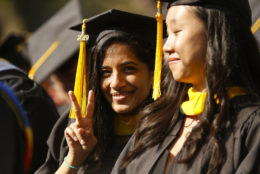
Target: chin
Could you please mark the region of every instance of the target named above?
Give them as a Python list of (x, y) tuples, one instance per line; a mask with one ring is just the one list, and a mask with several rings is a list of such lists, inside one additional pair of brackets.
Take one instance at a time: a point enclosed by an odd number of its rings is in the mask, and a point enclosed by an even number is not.
[(118, 114), (126, 114), (132, 111), (131, 108), (123, 106), (119, 106), (121, 107), (113, 107), (113, 110)]

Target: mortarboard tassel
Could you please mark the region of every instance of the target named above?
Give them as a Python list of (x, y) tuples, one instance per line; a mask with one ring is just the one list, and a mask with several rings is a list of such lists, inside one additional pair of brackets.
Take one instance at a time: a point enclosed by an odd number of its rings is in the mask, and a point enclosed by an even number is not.
[(255, 34), (255, 33), (260, 27), (260, 16), (256, 21), (255, 23), (251, 28), (252, 33)]
[(157, 26), (156, 51), (155, 65), (154, 74), (153, 91), (153, 92), (152, 96), (154, 100), (156, 100), (160, 97), (161, 93), (160, 88), (161, 76), (162, 60), (162, 56), (163, 38), (163, 20), (162, 9), (160, 0), (157, 0), (157, 15), (156, 13)]
[[(87, 97), (86, 90), (86, 42), (88, 39), (88, 35), (86, 35), (86, 19), (83, 20), (82, 28), (82, 32), (78, 39), (79, 41), (80, 39), (80, 47), (78, 61), (76, 73), (76, 75), (74, 87), (74, 93), (77, 99), (79, 106), (81, 106), (81, 112), (83, 117), (85, 117), (86, 107), (86, 101)], [(69, 118), (75, 118), (75, 113), (73, 109), (73, 107), (71, 107)]]

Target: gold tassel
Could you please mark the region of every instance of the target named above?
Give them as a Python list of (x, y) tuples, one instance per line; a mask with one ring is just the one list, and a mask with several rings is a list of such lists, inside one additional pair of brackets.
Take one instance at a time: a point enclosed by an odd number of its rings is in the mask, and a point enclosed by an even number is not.
[(160, 97), (161, 93), (160, 88), (161, 77), (162, 61), (162, 56), (163, 38), (163, 20), (162, 9), (160, 0), (157, 0), (157, 12), (156, 16), (157, 24), (157, 36), (156, 41), (157, 39), (156, 46), (156, 55), (155, 62), (154, 77), (153, 88), (153, 92), (152, 96), (154, 100), (156, 100)]
[(255, 34), (256, 32), (260, 27), (260, 16), (256, 21), (255, 23), (251, 28), (252, 33)]
[[(74, 87), (74, 93), (77, 99), (79, 106), (81, 106), (81, 112), (83, 117), (85, 117), (86, 107), (86, 102), (87, 98), (86, 87), (86, 42), (88, 39), (88, 35), (86, 35), (86, 19), (83, 20), (82, 28), (82, 32), (78, 39), (79, 41), (80, 39), (80, 49), (79, 54), (77, 67), (76, 74), (75, 82)], [(75, 113), (73, 109), (73, 107), (71, 107), (69, 118), (75, 118)]]

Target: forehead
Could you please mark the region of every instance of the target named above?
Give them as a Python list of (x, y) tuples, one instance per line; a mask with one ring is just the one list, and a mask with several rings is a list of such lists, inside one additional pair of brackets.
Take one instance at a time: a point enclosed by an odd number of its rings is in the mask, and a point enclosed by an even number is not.
[(206, 23), (198, 16), (200, 16), (196, 11), (196, 7), (184, 5), (180, 5), (182, 6), (173, 6), (170, 8), (169, 9), (166, 18), (167, 32), (174, 32), (172, 31), (178, 29), (182, 29), (191, 30), (191, 32), (194, 30), (204, 30), (206, 33)]
[(185, 22), (185, 20), (194, 20), (194, 19), (196, 16), (194, 10), (195, 7), (193, 7), (185, 5), (179, 5), (177, 6), (173, 6), (168, 9), (166, 19), (166, 23), (177, 23)]
[(110, 63), (115, 62), (119, 63), (127, 61), (132, 61), (136, 62), (140, 61), (139, 59), (128, 44), (120, 42), (116, 42), (112, 44), (106, 49), (103, 60), (103, 64), (106, 63)]

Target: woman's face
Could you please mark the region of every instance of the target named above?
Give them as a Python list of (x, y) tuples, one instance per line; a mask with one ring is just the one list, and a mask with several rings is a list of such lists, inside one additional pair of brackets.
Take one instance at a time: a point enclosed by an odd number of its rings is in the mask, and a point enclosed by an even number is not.
[(142, 102), (147, 98), (150, 93), (151, 88), (152, 84), (152, 74), (149, 70), (147, 65), (141, 61), (136, 56), (126, 44), (119, 43), (115, 43), (108, 47), (105, 53), (104, 59), (102, 63), (101, 72), (102, 76), (101, 81), (101, 87), (104, 95), (107, 100), (112, 107), (113, 110), (117, 113), (123, 114), (127, 114), (135, 111)]
[(205, 64), (207, 44), (207, 39), (205, 27), (203, 23), (194, 13), (191, 9), (195, 7), (181, 6), (173, 6), (169, 8), (166, 18), (167, 29), (168, 37), (163, 49), (164, 51), (165, 57), (172, 72), (173, 76), (176, 81), (193, 84), (191, 85), (198, 90), (201, 90), (205, 89)]

